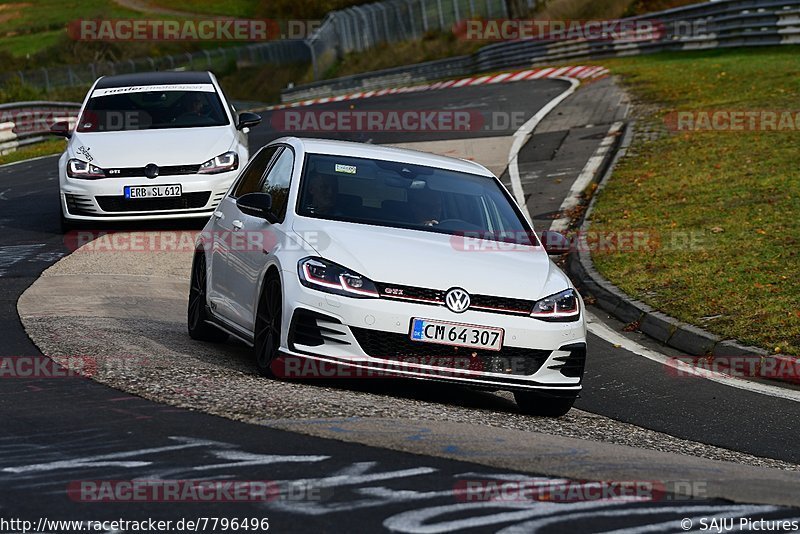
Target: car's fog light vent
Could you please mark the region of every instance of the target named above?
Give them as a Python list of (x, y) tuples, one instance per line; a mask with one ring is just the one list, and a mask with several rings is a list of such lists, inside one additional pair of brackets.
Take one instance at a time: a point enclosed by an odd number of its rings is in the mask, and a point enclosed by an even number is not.
[(96, 213), (96, 210), (90, 197), (72, 194), (65, 194), (65, 197), (67, 208), (70, 214), (76, 215)]
[(586, 356), (586, 345), (583, 343), (575, 343), (577, 344), (566, 345), (559, 348), (558, 353), (552, 360), (559, 363), (547, 366), (550, 369), (559, 370), (564, 376), (581, 378), (584, 372)]
[(292, 350), (296, 350), (294, 345), (315, 346), (320, 346), (326, 343), (344, 345), (348, 345), (351, 343), (341, 338), (346, 335), (344, 332), (325, 326), (324, 323), (335, 324), (342, 324), (336, 319), (320, 313), (304, 309), (297, 309), (294, 313), (290, 327), (289, 336), (289, 345)]

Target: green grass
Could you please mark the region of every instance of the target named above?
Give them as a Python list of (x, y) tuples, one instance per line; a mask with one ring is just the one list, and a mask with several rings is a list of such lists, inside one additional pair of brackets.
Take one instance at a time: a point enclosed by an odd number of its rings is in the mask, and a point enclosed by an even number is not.
[(65, 140), (59, 139), (55, 139), (46, 141), (33, 145), (21, 148), (13, 152), (4, 155), (0, 155), (0, 164), (5, 164), (26, 159), (38, 157), (47, 155), (58, 154), (64, 151), (65, 147)]
[(77, 19), (86, 18), (133, 18), (141, 15), (136, 12), (121, 8), (111, 0), (36, 0), (32, 2), (21, 2), (0, 0), (0, 17), (3, 17), (0, 26), (0, 52), (6, 52), (15, 57), (25, 57), (57, 45), (61, 37), (66, 34), (66, 28), (68, 23)]
[[(598, 270), (627, 293), (675, 317), (724, 336), (785, 353), (800, 354), (800, 184), (797, 159), (800, 132), (674, 132), (654, 141), (635, 143), (630, 157), (623, 158), (599, 197), (593, 217), (593, 232), (644, 231), (661, 243), (652, 249), (593, 255)], [(659, 55), (606, 61), (614, 73), (622, 75), (635, 96), (658, 105), (659, 110), (641, 121), (658, 123), (667, 112), (677, 110), (794, 110), (800, 100), (800, 47), (786, 47)], [(694, 246), (679, 246), (688, 234), (696, 237)]]

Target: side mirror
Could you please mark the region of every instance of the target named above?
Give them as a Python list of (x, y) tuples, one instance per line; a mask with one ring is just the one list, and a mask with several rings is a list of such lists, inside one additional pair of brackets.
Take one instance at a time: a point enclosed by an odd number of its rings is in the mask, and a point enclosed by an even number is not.
[(257, 125), (261, 122), (262, 118), (261, 116), (255, 113), (249, 112), (243, 112), (238, 115), (238, 122), (236, 127), (239, 131), (245, 128), (253, 127)]
[(70, 138), (72, 134), (69, 123), (65, 121), (57, 121), (52, 124), (50, 128), (50, 134), (66, 138)]
[(254, 192), (245, 194), (238, 198), (236, 204), (240, 211), (248, 215), (266, 220), (271, 223), (276, 223), (279, 219), (271, 212), (272, 202), (271, 194), (266, 193)]
[(541, 234), (540, 239), (544, 248), (549, 255), (560, 255), (569, 253), (572, 248), (570, 240), (567, 236), (559, 232), (553, 231), (545, 231)]

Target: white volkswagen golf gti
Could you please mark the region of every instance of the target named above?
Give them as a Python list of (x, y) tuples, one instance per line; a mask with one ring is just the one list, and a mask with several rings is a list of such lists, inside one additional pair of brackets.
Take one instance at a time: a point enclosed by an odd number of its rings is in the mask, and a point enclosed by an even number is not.
[(192, 267), (188, 312), (188, 331), (194, 339), (219, 342), (232, 335), (252, 345), (259, 370), (266, 376), (296, 376), (297, 361), (359, 371), (345, 376), (366, 376), (375, 373), (455, 382), (483, 389), (512, 390), (523, 413), (556, 416), (568, 412), (580, 390), (586, 354), (586, 330), (582, 299), (565, 274), (555, 265), (501, 182), (480, 164), (415, 151), (328, 140), (280, 138), (257, 152), (223, 199), (199, 237)]
[(206, 72), (152, 72), (99, 78), (89, 91), (82, 105), (74, 129), (66, 122), (55, 122), (50, 132), (68, 138), (67, 146), (58, 163), (62, 218), (64, 228), (88, 221), (107, 221), (209, 217), (248, 159), (247, 130), (261, 121), (260, 116), (247, 112), (237, 114), (226, 99), (213, 74)]

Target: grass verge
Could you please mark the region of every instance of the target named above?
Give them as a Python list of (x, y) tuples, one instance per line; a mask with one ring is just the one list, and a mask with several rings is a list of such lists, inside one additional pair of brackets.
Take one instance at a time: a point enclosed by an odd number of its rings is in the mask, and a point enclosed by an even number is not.
[[(668, 314), (728, 338), (734, 338), (783, 353), (800, 354), (800, 184), (796, 155), (800, 131), (698, 131), (669, 133), (653, 141), (637, 140), (599, 196), (593, 217), (592, 232), (644, 232), (656, 246), (592, 256), (599, 271), (626, 293)], [(669, 111), (744, 110), (795, 110), (800, 94), (800, 47), (783, 47), (656, 55), (605, 61), (613, 72), (622, 76), (635, 96), (658, 106), (639, 121), (661, 124)]]
[(14, 162), (26, 159), (55, 154), (63, 152), (65, 148), (65, 141), (61, 139), (55, 139), (46, 141), (29, 146), (23, 147), (13, 152), (4, 155), (0, 155), (0, 165)]

